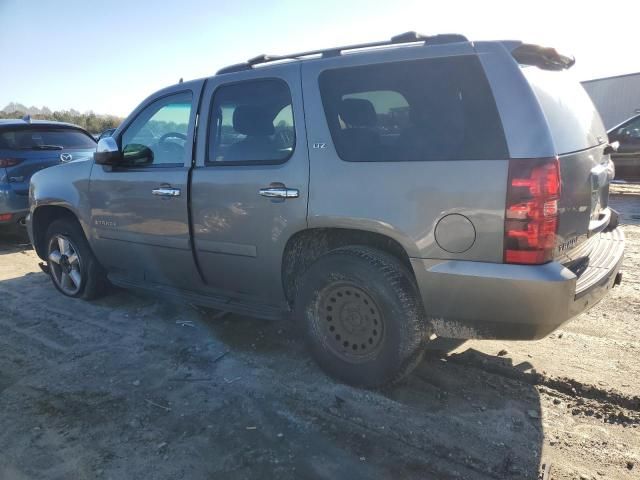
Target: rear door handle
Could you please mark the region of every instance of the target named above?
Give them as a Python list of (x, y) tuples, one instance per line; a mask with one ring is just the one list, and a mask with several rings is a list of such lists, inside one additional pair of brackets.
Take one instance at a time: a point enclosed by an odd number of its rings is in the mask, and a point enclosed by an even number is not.
[(261, 188), (258, 193), (262, 196), (270, 198), (280, 198), (284, 199), (291, 198), (299, 198), (299, 190), (297, 189), (287, 188), (283, 186), (282, 187), (278, 186), (279, 187), (275, 187)]
[(167, 187), (160, 187), (152, 190), (152, 194), (158, 196), (172, 197), (176, 197), (181, 195), (181, 190), (177, 188)]

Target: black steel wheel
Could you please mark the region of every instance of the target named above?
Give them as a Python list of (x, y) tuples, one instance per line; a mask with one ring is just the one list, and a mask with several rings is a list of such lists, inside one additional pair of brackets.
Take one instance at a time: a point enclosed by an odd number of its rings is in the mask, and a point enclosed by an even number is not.
[(319, 293), (320, 300), (316, 304), (316, 311), (314, 315), (326, 321), (320, 323), (323, 343), (336, 355), (346, 361), (353, 362), (365, 361), (369, 358), (375, 356), (381, 348), (385, 331), (384, 317), (375, 301), (367, 291), (351, 282), (336, 282), (329, 285)]
[(311, 353), (319, 365), (329, 374), (347, 383), (370, 388), (376, 388), (397, 382), (409, 373), (422, 358), (424, 347), (431, 334), (414, 278), (407, 266), (393, 256), (369, 247), (359, 246), (350, 246), (331, 251), (315, 262), (302, 277), (295, 304), (297, 316), (303, 323)]

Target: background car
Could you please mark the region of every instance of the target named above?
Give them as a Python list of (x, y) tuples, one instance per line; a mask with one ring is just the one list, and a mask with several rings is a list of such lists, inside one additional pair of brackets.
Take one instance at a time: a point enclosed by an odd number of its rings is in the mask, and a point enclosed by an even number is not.
[(103, 131), (97, 136), (97, 141), (98, 141), (104, 138), (112, 136), (116, 129), (115, 128), (111, 128)]
[(616, 153), (611, 154), (615, 165), (618, 178), (640, 180), (640, 113), (609, 130), (608, 134), (610, 142), (619, 142), (619, 147)]
[(60, 122), (31, 120), (28, 116), (23, 119), (0, 120), (0, 226), (13, 226), (23, 223), (28, 211), (28, 196), (30, 179), (35, 172), (51, 166), (76, 160), (92, 158), (97, 143), (87, 131), (75, 125)]

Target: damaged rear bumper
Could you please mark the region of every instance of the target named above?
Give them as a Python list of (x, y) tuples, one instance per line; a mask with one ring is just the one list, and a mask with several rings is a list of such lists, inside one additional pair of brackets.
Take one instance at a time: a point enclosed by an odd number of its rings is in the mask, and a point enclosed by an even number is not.
[(539, 339), (547, 335), (568, 320), (592, 307), (620, 280), (619, 272), (622, 264), (624, 249), (624, 236), (620, 228), (599, 234), (589, 255), (585, 260), (586, 266), (579, 276), (558, 262), (535, 266), (499, 264), (464, 261), (411, 259), (427, 314), (437, 335), (444, 337), (525, 340)]

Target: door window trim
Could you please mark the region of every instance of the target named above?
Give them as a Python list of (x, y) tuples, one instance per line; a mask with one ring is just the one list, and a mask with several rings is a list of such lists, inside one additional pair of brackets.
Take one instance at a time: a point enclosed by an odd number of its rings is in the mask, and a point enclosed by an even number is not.
[[(204, 167), (245, 166), (256, 166), (281, 165), (289, 161), (295, 153), (298, 141), (297, 127), (294, 109), (294, 101), (291, 89), (288, 82), (285, 79), (277, 77), (259, 77), (255, 78), (232, 81), (219, 84), (214, 88), (209, 101), (206, 129)], [(218, 91), (223, 87), (233, 86), (241, 84), (260, 82), (262, 81), (276, 81), (285, 85), (289, 94), (291, 101), (291, 106), (294, 134), (294, 140), (291, 151), (288, 156), (282, 159), (274, 160), (258, 160), (236, 161), (215, 161), (210, 160), (210, 146), (212, 139), (211, 125), (212, 121), (213, 105)]]
[[(123, 124), (116, 138), (119, 149), (122, 151), (122, 137), (124, 133), (136, 120), (145, 110), (146, 108), (154, 103), (169, 97), (185, 93), (191, 94), (191, 107), (188, 124), (186, 145), (190, 145), (195, 137), (195, 116), (198, 112), (194, 108), (194, 100), (195, 92), (191, 89), (187, 88), (167, 93), (152, 99), (142, 105), (134, 116), (127, 119), (126, 124)], [(190, 169), (191, 166), (194, 146), (192, 144), (191, 148), (192, 154), (186, 157), (182, 163), (178, 162), (159, 164), (153, 164), (145, 166), (120, 164), (113, 167), (113, 171), (144, 171), (154, 169), (186, 167), (187, 161)], [(191, 142), (188, 140), (191, 136)]]

